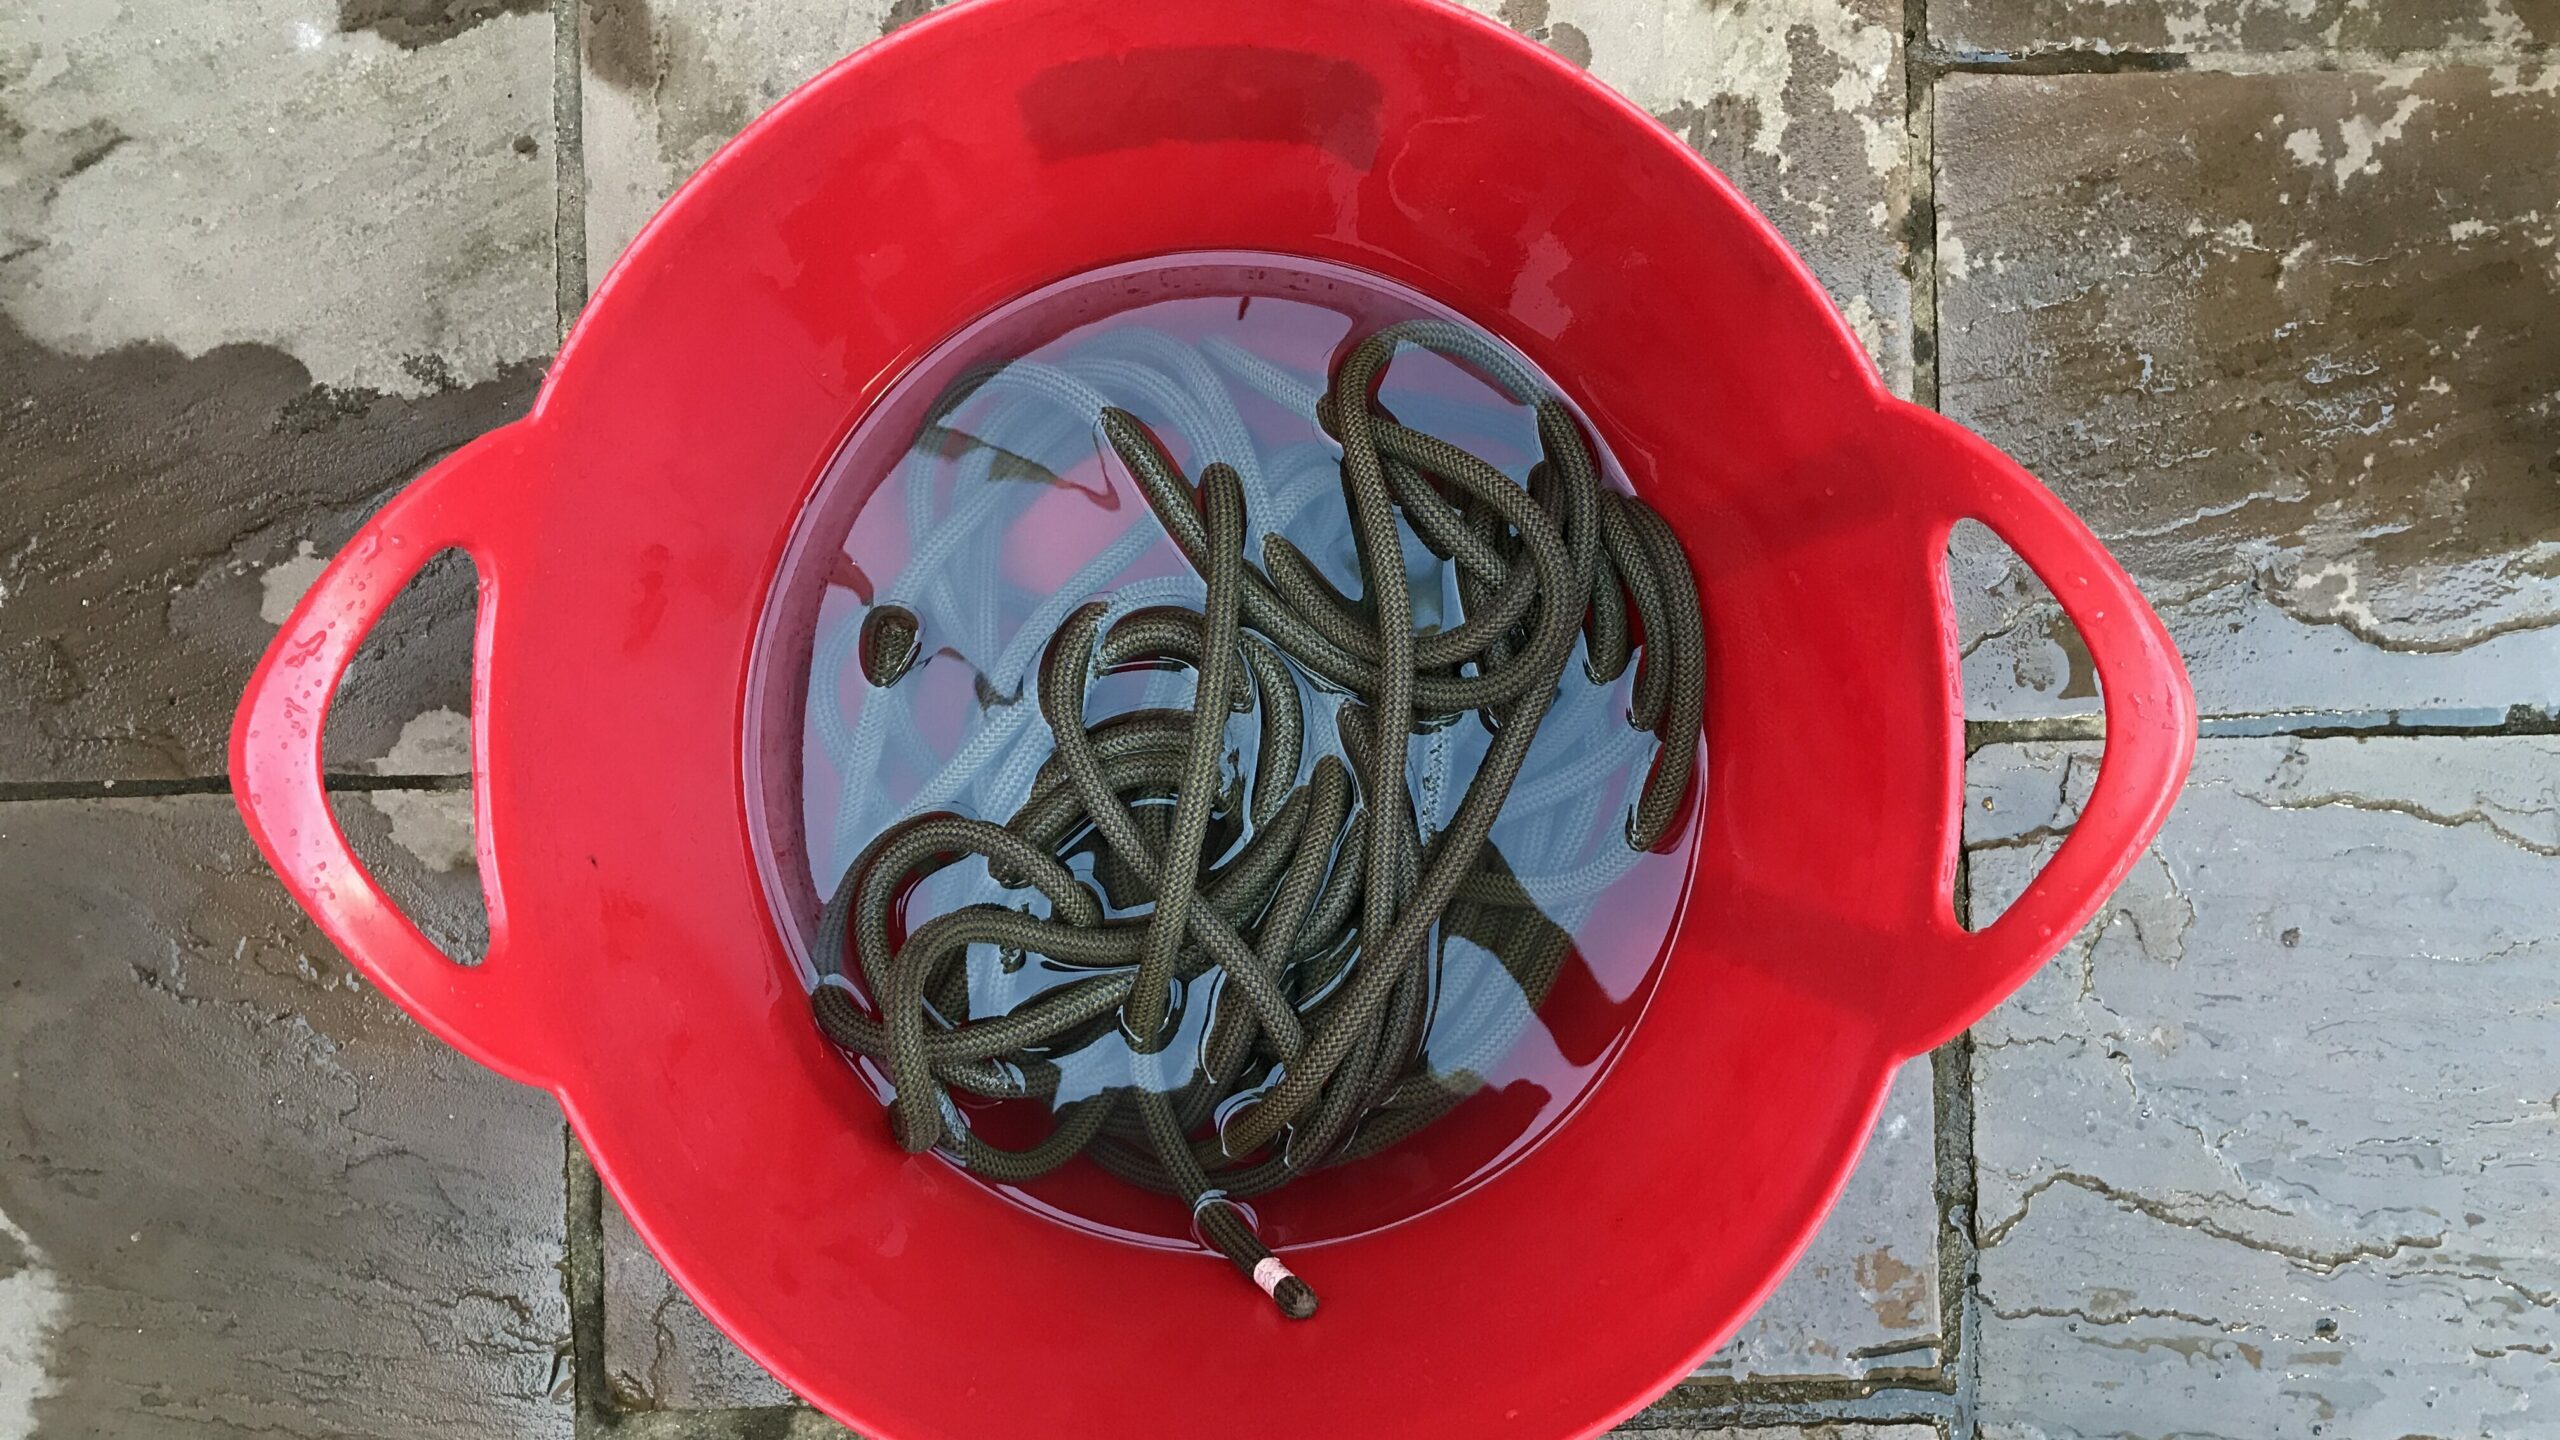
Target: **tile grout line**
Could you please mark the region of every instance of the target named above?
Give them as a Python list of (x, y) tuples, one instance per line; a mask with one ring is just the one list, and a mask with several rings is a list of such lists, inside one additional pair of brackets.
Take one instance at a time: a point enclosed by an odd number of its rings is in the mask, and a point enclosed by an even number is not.
[(1936, 78), (1954, 74), (2030, 77), (2135, 74), (2184, 71), (2195, 67), (2187, 52), (2063, 48), (2015, 54), (1947, 51), (1927, 46), (1915, 61)]
[[(0, 804), (52, 801), (83, 801), (229, 795), (233, 785), (227, 775), (183, 777), (45, 781), (0, 781)], [(344, 794), (395, 791), (430, 792), (468, 791), (471, 782), (468, 775), (376, 774), (357, 772), (324, 773), (322, 783), (325, 794)]]
[(555, 179), (554, 265), (556, 338), (564, 341), (586, 300), (586, 183), (583, 128), (583, 0), (553, 0), (554, 85), (553, 106)]
[[(1971, 1042), (1969, 1032), (1940, 1047), (1931, 1056), (1933, 1195), (1938, 1223), (1939, 1374), (1959, 1395), (1958, 1412), (1947, 1421), (1947, 1433), (1969, 1439), (1975, 1427), (1964, 1398), (1973, 1391), (1971, 1371), (1980, 1361), (1968, 1324), (1976, 1253), (1972, 1224), (1975, 1184)], [(1905, 0), (1905, 62), (1914, 320), (1914, 397), (1917, 402), (1943, 414), (1938, 177), (1935, 124), (1935, 86), (1945, 69), (1935, 64), (1928, 0)], [(1959, 832), (1951, 901), (1958, 918), (1970, 921), (1970, 878), (1967, 854)], [(1966, 725), (1967, 754), (1971, 754), (1971, 724)]]
[[(1938, 1245), (1940, 1327), (1945, 1338), (1942, 1370), (1958, 1400), (1955, 1424), (1959, 1435), (1970, 1436), (1973, 1428), (1967, 1398), (1973, 1393), (1980, 1360), (1977, 1338), (1971, 1331), (1978, 1258), (1973, 1069), (1973, 1043), (1970, 1029), (1940, 1047), (1930, 1055), (1935, 1147), (1935, 1198), (1939, 1226)], [(1960, 844), (1956, 883), (1957, 914), (1970, 917), (1970, 863)]]
[[(1891, 1392), (1858, 1391), (1845, 1395), (1792, 1400), (1783, 1398), (1673, 1407), (1678, 1391), (1623, 1423), (1609, 1435), (1655, 1435), (1674, 1440), (1701, 1435), (1748, 1437), (1778, 1431), (1830, 1440), (1852, 1428), (1925, 1427), (1934, 1437), (1950, 1436), (1947, 1411), (1934, 1406), (1876, 1407), (1847, 1403)], [(1905, 1389), (1902, 1396), (1924, 1393)]]
[(2034, 77), (2180, 73), (2247, 75), (2318, 73), (2363, 73), (2560, 63), (2560, 47), (2536, 45), (2460, 45), (2393, 52), (2340, 50), (2316, 47), (2270, 50), (2145, 50), (2068, 47), (2012, 52), (1946, 49), (1924, 44), (1915, 51), (1914, 62), (1935, 78), (1951, 74)]
[(603, 1196), (601, 1181), (575, 1133), (563, 1124), (564, 1246), (562, 1281), (569, 1312), (574, 1431), (582, 1436), (614, 1432), (622, 1420), (613, 1404), (605, 1358)]
[[(2385, 718), (2369, 719), (2372, 712), (2308, 711), (2291, 714), (2232, 712), (2203, 715), (2198, 729), (2201, 739), (2474, 738), (2560, 735), (2560, 709), (2520, 703), (2509, 707), (2502, 718), (2471, 720), (2401, 719), (2397, 715), (2423, 712), (2385, 712)], [(48, 780), (0, 780), (0, 804), (63, 800), (103, 800), (228, 794), (232, 784), (229, 775)], [(1965, 720), (1965, 747), (1968, 755), (1990, 745), (2051, 741), (2097, 741), (2105, 738), (2103, 715), (2086, 712), (2069, 715)], [(385, 791), (466, 791), (472, 778), (464, 774), (381, 774), (340, 770), (323, 774), (323, 788), (331, 794)]]
[(612, 1433), (620, 1440), (860, 1440), (810, 1407), (780, 1405), (689, 1410), (637, 1411), (616, 1421)]
[(1913, 401), (1933, 411), (1941, 409), (1940, 328), (1937, 239), (1938, 234), (1934, 94), (1937, 73), (1928, 62), (1928, 0), (1905, 0), (1906, 182), (1909, 192), (1905, 224), (1911, 286)]
[[(2474, 738), (2560, 735), (2560, 711), (2529, 705), (2511, 706), (2502, 719), (2470, 721), (2401, 720), (2395, 717), (2369, 721), (2356, 712), (2306, 712), (2292, 715), (2234, 714), (2205, 715), (2199, 722), (2199, 739)], [(2105, 734), (2104, 716), (2096, 712), (2011, 719), (1968, 719), (1965, 724), (1965, 748), (1968, 756), (1991, 745), (2054, 741), (2103, 741)]]
[[(569, 1315), (574, 1433), (582, 1437), (618, 1433), (624, 1421), (613, 1402), (606, 1359), (602, 1182), (573, 1128), (563, 1122), (563, 1255), (560, 1275)], [(584, 0), (552, 0), (553, 56), (555, 325), (558, 340), (564, 342), (587, 300), (586, 162), (583, 127)]]

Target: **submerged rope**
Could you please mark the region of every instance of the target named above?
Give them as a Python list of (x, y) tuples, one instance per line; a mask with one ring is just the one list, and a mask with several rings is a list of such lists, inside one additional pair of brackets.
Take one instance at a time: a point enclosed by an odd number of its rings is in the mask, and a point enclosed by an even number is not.
[[(1113, 355), (1082, 371), (1163, 390), (1166, 407), (1239, 455), (1201, 465), (1195, 486), (1142, 422), (1069, 373), (1022, 365), (973, 377), (926, 426), (940, 444), (965, 394), (1012, 388), (1070, 416), (1085, 409), (1206, 591), (1200, 605), (1087, 602), (1054, 622), (1036, 668), (1018, 636), (980, 690), (1024, 689), (1051, 742), (1004, 823), (929, 810), (882, 827), (846, 869), (819, 916), (814, 1014), (832, 1041), (887, 1071), (897, 1141), (1005, 1183), (1037, 1179), (1082, 1154), (1110, 1174), (1188, 1204), (1198, 1233), (1294, 1319), (1313, 1315), (1317, 1295), (1261, 1242), (1241, 1202), (1311, 1171), (1378, 1152), (1428, 1125), (1473, 1093), (1553, 988), (1572, 941), (1490, 839), (1545, 717), (1637, 667), (1631, 723), (1658, 741), (1617, 860), (1593, 859), (1569, 875), (1573, 899), (1594, 895), (1673, 830), (1687, 803), (1703, 721), (1703, 627), (1693, 578), (1672, 530), (1642, 502), (1608, 489), (1571, 413), (1500, 349), (1456, 325), (1411, 321), (1381, 330), (1347, 352), (1323, 393), (1234, 346), (1210, 345), (1208, 358), (1266, 398), (1312, 412), (1337, 445), (1363, 593), (1348, 597), (1275, 528), (1248, 550), (1261, 511), (1284, 506), (1248, 454), (1236, 414), (1195, 400), (1208, 367), (1187, 350), (1162, 358), (1193, 390)], [(1374, 392), (1403, 347), (1438, 351), (1533, 409), (1541, 454), (1525, 485), (1460, 447), (1397, 422)], [(1416, 813), (1407, 737), (1472, 711), (1492, 737), (1445, 824), (1436, 744)], [(929, 876), (970, 859), (1032, 904), (961, 904), (897, 934), (901, 898)], [(1087, 720), (1088, 691), (1100, 674), (1142, 666), (1190, 671), (1193, 699)], [(854, 641), (873, 685), (894, 685), (920, 653), (917, 614), (884, 594)], [(1050, 1101), (1048, 1135), (1021, 1149), (990, 1142), (963, 1115), (957, 1096)], [(1417, 627), (1402, 527), (1455, 572), (1462, 614), (1456, 625)], [(1059, 980), (999, 1012), (972, 1018), (971, 948), (995, 947), (1007, 998), (1032, 955)], [(1480, 944), (1508, 980), (1437, 995), (1428, 956), (1434, 930)], [(1621, 763), (1606, 751), (1538, 781), (1539, 805), (1593, 812), (1592, 783)], [(1330, 718), (1342, 754), (1322, 754), (1300, 782), (1311, 721), (1292, 668), (1345, 695)], [(936, 529), (929, 493), (909, 492), (919, 557), (955, 557), (975, 538)], [(1258, 731), (1250, 789), (1228, 776), (1228, 720), (1244, 713)], [(955, 794), (960, 769), (997, 763), (1004, 739), (965, 744), (927, 793)], [(1461, 1054), (1423, 1054), (1436, 1005), (1463, 1012)], [(1069, 583), (1062, 605), (1130, 563), (1126, 537)], [(888, 742), (867, 707), (853, 733), (829, 740), (862, 757)], [(1118, 1046), (1125, 1073), (1096, 1077), (1082, 1060)], [(990, 447), (975, 474), (1030, 463)], [(954, 510), (974, 516), (993, 502), (966, 495)], [(1585, 682), (1565, 681), (1579, 641)]]

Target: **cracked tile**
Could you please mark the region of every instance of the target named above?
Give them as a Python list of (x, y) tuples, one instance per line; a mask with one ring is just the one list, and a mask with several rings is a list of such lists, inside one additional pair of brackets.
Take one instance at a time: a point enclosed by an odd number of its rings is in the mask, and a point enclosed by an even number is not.
[[(2182, 645), (2206, 713), (2488, 707), (2560, 702), (2560, 347), (2560, 331), (2538, 322), (2560, 299), (2560, 69), (1950, 78), (1938, 91), (1943, 408), (2019, 457), (2080, 512), (2140, 581)], [(1974, 649), (1965, 676), (1978, 719), (2064, 713), (2097, 705), (2063, 655), (2070, 631), (2007, 553), (1974, 551), (1956, 576), (1961, 630)]]
[[(2530, 1060), (2560, 1046), (2560, 739), (2498, 737), (2206, 741), (2180, 809), (2097, 923), (1975, 1032), (1982, 1434), (2016, 1440), (2155, 1433), (2246, 1436), (2523, 1433), (2524, 1417), (2560, 1403), (2548, 1340), (2560, 1293), (2560, 1235), (2549, 1208), (2560, 1181), (2560, 1086)], [(1990, 747), (1976, 757), (1966, 812), (1976, 903), (1996, 910), (2048, 859), (2086, 794), (2091, 747)]]
[(566, 1437), (572, 1428), (567, 1386), (559, 1114), (544, 1096), (492, 1077), (430, 1037), (362, 983), (283, 897), (222, 797), (0, 804), (0, 1056), (0, 1302), (42, 1287), (34, 1332), (0, 1336), (0, 1381), (25, 1365), (32, 1428), (13, 1423), (0, 1385), (0, 1433), (192, 1438), (213, 1430), (289, 1435)]
[(1955, 53), (2027, 55), (2051, 51), (2262, 52), (2310, 49), (2387, 54), (2442, 47), (2549, 45), (2560, 41), (2560, 5), (2551, 0), (2447, 0), (2413, 4), (2403, 0), (1935, 0), (1929, 12), (1933, 41)]
[[(364, 514), (429, 462), (528, 405), (554, 333), (549, 20), (518, 0), (348, 0), (336, 14), (281, 0), (207, 8), (186, 0), (132, 0), (119, 6), (0, 7), (0, 397), (0, 463), (14, 502), (0, 509), (0, 780), (174, 777), (222, 774), (224, 737), (239, 689), (279, 616)], [(377, 641), (342, 709), (340, 737), (357, 761), (383, 754), (408, 716), (463, 702), (471, 591), (466, 567), (446, 565), (422, 600)]]

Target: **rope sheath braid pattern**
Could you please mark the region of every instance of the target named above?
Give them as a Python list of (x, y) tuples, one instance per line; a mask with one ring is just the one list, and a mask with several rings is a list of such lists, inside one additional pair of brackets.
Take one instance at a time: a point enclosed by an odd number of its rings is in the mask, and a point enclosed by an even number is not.
[[(1316, 1293), (1263, 1245), (1241, 1201), (1408, 1138), (1474, 1094), (1554, 988), (1587, 905), (1675, 829), (1688, 803), (1703, 726), (1704, 628), (1693, 578), (1673, 530), (1641, 502), (1608, 488), (1573, 415), (1495, 344), (1453, 324), (1410, 320), (1351, 345), (1321, 391), (1236, 345), (1120, 336), (1103, 353), (975, 371), (934, 406), (916, 446), (960, 459), (947, 504), (921, 464), (911, 469), (906, 522), (936, 574), (901, 576), (847, 642), (821, 643), (817, 664), (854, 660), (877, 698), (919, 664), (925, 610), (963, 588), (1017, 501), (986, 495), (1048, 470), (961, 428), (967, 407), (1003, 402), (1070, 437), (1079, 424), (1107, 445), (1194, 576), (1105, 588), (1143, 548), (1144, 518), (1032, 612), (1042, 632), (999, 636), (993, 619), (957, 626), (987, 720), (956, 751), (911, 766), (929, 780), (907, 813), (874, 827), (867, 778), (891, 748), (927, 744), (912, 717), (813, 709), (812, 726), (849, 778), (838, 833), (868, 834), (817, 917), (815, 1019), (833, 1043), (886, 1073), (896, 1140), (1005, 1184), (1034, 1180), (1077, 1158), (1190, 1207), (1196, 1233), (1295, 1320), (1316, 1313)], [(1538, 456), (1525, 485), (1482, 457), (1397, 420), (1376, 397), (1389, 366), (1406, 347), (1437, 352), (1534, 414)], [(1336, 447), (1360, 594), (1345, 594), (1277, 527), (1303, 503), (1321, 456), (1254, 456), (1221, 374), (1264, 400), (1312, 417)], [(1605, 741), (1520, 783), (1542, 724), (1598, 734), (1601, 694), (1633, 663), (1631, 726), (1653, 755)], [(1047, 1135), (1014, 1149), (979, 1134), (960, 1098), (1047, 1102)], [(1491, 735), (1451, 809), (1446, 724), (1471, 712)], [(1640, 775), (1621, 839), (1583, 853), (1602, 785)], [(1089, 719), (1088, 693), (1103, 674), (1156, 670), (1143, 706)], [(1433, 968), (1434, 945), (1467, 939), (1492, 959), (1475, 985), (1449, 989)], [(1144, 421), (1104, 397), (1144, 393), (1189, 444), (1196, 485)], [(1456, 601), (1412, 589), (1407, 535), (1454, 576)], [(1491, 839), (1507, 805), (1531, 812), (1528, 870)], [(947, 871), (983, 901), (908, 908)], [(1456, 605), (1455, 623), (1417, 623), (1428, 603)], [(966, 795), (1002, 823), (940, 808)], [(1014, 743), (1035, 724), (1048, 730), (1045, 755)], [(1301, 780), (1310, 745), (1335, 739)], [(1257, 732), (1231, 748), (1231, 721)]]

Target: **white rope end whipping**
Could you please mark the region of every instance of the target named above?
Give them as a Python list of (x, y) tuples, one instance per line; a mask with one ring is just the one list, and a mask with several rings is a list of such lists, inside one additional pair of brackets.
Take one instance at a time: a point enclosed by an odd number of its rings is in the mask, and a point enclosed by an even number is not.
[(1257, 1262), (1251, 1274), (1251, 1280), (1267, 1295), (1277, 1299), (1276, 1291), (1281, 1284), (1295, 1277), (1293, 1272), (1276, 1256), (1264, 1258)]

